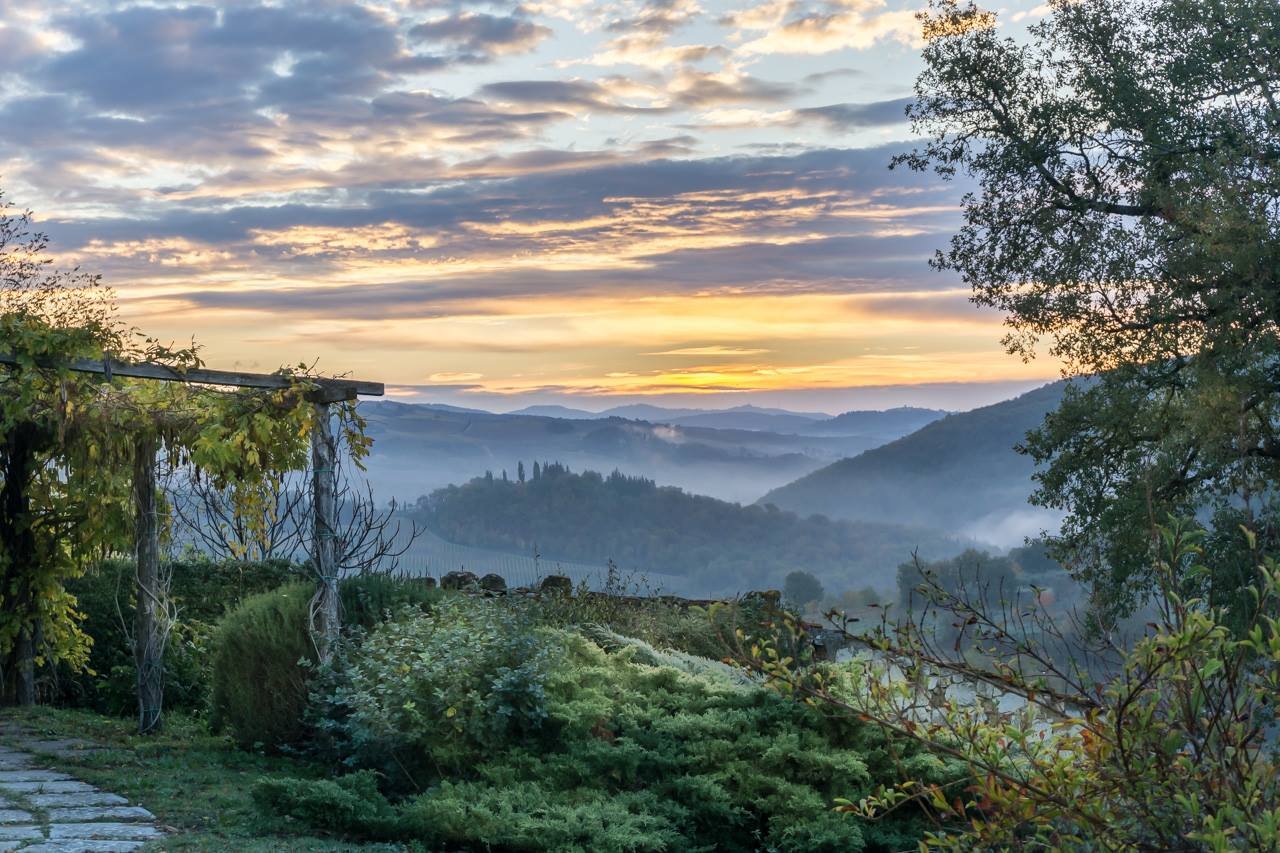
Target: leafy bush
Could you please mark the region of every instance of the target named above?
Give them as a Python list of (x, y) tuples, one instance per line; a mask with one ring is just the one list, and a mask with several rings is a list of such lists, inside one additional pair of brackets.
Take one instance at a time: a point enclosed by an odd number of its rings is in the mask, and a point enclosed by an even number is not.
[(574, 595), (545, 596), (530, 604), (530, 614), (542, 623), (550, 626), (576, 629), (582, 626), (603, 626), (625, 636), (643, 640), (660, 649), (674, 649), (705, 657), (720, 658), (727, 652), (718, 632), (702, 610), (656, 597), (646, 588), (643, 576), (624, 575), (611, 566), (604, 590), (595, 593), (582, 584)]
[(340, 831), (355, 831), (367, 835), (388, 835), (394, 832), (394, 812), (379, 792), (374, 774), (366, 771), (351, 774), (332, 780), (306, 780), (286, 778), (264, 778), (255, 785), (252, 792), (255, 803), (264, 810), (277, 811), (285, 809), (310, 825), (324, 829)]
[(339, 586), (343, 625), (356, 626), (368, 630), (384, 620), (389, 615), (408, 605), (426, 610), (443, 596), (443, 591), (436, 587), (429, 587), (420, 578), (383, 574), (363, 574), (344, 579)]
[(316, 793), (304, 782), (287, 792), (276, 787), (263, 806), (322, 828), (375, 838), (411, 839), (434, 846), (564, 850), (827, 850), (900, 849), (914, 845), (922, 831), (918, 810), (908, 808), (875, 824), (833, 813), (833, 797), (897, 779), (899, 771), (941, 782), (957, 778), (955, 770), (914, 747), (891, 747), (879, 730), (847, 719), (827, 717), (747, 682), (720, 666), (596, 629), (595, 635), (611, 652), (575, 632), (548, 627), (521, 604), (460, 597), (445, 599), (428, 615), (407, 612), (374, 630), (360, 647), (348, 645), (345, 658), (315, 697), (344, 764), (386, 772), (391, 793), (426, 790), (394, 805), (394, 825), (373, 827), (359, 820), (343, 825), (307, 818)]
[[(243, 747), (261, 746), (274, 751), (299, 746), (308, 732), (306, 717), (309, 686), (317, 653), (309, 632), (310, 604), (316, 587), (308, 580), (248, 598), (219, 624), (213, 644), (211, 706), (211, 722), (215, 729), (227, 729)], [(343, 580), (339, 588), (345, 622), (357, 637), (394, 611), (405, 607), (423, 609), (442, 596), (415, 579), (365, 574)]]
[[(178, 608), (178, 620), (165, 651), (165, 709), (200, 713), (207, 708), (211, 671), (209, 649), (216, 621), (246, 595), (273, 589), (296, 574), (297, 568), (281, 560), (251, 563), (196, 559), (171, 562), (171, 595)], [(123, 560), (106, 560), (66, 584), (83, 618), (82, 629), (92, 640), (87, 672), (74, 672), (64, 667), (55, 671), (50, 690), (52, 701), (62, 705), (87, 708), (110, 715), (129, 715), (136, 712), (136, 671), (130, 637), (134, 615), (134, 563)]]
[(339, 665), (346, 666), (331, 695), (318, 697), (325, 708), (317, 725), (332, 737), (342, 760), (352, 753), (409, 788), (438, 770), (460, 772), (474, 763), (475, 756), (536, 732), (548, 718), (545, 684), (556, 649), (547, 639), (547, 628), (537, 628), (522, 610), (496, 601), (451, 595), (441, 600), (428, 615), (408, 611), (377, 629), (368, 640), (355, 649), (348, 648)]
[(316, 661), (316, 652), (309, 634), (309, 609), (315, 586), (301, 582), (247, 598), (219, 624), (213, 643), (211, 706), (211, 724), (215, 730), (228, 730), (243, 747), (263, 746), (271, 751), (300, 743), (305, 730), (303, 719), (307, 704), (307, 674), (303, 663)]
[(496, 786), (483, 782), (444, 782), (432, 794), (417, 798), (401, 809), (403, 830), (410, 837), (435, 845), (457, 845), (518, 850), (637, 851), (684, 850), (684, 838), (661, 813), (663, 802), (650, 793), (583, 788), (572, 791), (558, 790), (532, 780)]
[(1258, 562), (1237, 600), (1251, 602), (1246, 613), (1178, 592), (1215, 572), (1204, 559), (1205, 530), (1189, 519), (1157, 531), (1163, 553), (1151, 569), (1157, 584), (1144, 630), (1125, 647), (1107, 637), (1071, 637), (1041, 601), (1003, 603), (992, 609), (981, 589), (960, 595), (928, 575), (920, 588), (948, 623), (971, 627), (964, 641), (939, 642), (931, 620), (884, 626), (856, 639), (878, 652), (814, 673), (794, 673), (774, 666), (768, 647), (753, 649), (748, 662), (780, 688), (853, 717), (870, 718), (900, 735), (965, 761), (972, 783), (951, 792), (910, 774), (868, 797), (857, 791), (844, 807), (866, 817), (893, 813), (907, 804), (923, 803), (936, 814), (940, 829), (927, 835), (921, 849), (973, 850), (977, 849), (1247, 851), (1280, 849), (1280, 779), (1275, 704), (1280, 688), (1280, 563), (1262, 553), (1247, 527), (1243, 538)]

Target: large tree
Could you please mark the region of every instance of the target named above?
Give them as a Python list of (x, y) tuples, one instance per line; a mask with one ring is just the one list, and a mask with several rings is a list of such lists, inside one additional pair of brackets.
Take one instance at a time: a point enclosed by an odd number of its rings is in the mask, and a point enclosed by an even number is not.
[[(1270, 551), (1280, 547), (1272, 504), (1280, 469), (1280, 5), (1271, 0), (1051, 0), (1049, 15), (1023, 33), (1010, 34), (991, 13), (951, 0), (936, 0), (924, 20), (926, 69), (918, 79), (911, 117), (929, 142), (898, 162), (976, 181), (977, 188), (963, 199), (964, 224), (934, 265), (957, 272), (972, 288), (974, 301), (1006, 312), (1009, 351), (1029, 359), (1045, 348), (1082, 380), (1024, 448), (1043, 464), (1036, 501), (1070, 512), (1056, 548), (1099, 593), (1098, 599), (1123, 611), (1148, 589), (1152, 522), (1191, 511), (1222, 531), (1246, 523)], [(1238, 577), (1198, 580), (1206, 593), (1226, 602)]]

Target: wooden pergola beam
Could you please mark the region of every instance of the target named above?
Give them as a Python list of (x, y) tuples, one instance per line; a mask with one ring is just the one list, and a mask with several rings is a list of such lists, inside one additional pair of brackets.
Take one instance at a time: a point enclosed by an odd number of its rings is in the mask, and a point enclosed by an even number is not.
[[(162, 724), (163, 684), (163, 650), (166, 637), (159, 585), (159, 525), (157, 520), (156, 441), (149, 437), (139, 440), (135, 448), (133, 493), (136, 513), (136, 572), (137, 600), (134, 637), (140, 734), (158, 731)], [(311, 550), (320, 587), (316, 597), (317, 647), (322, 660), (327, 660), (339, 636), (340, 620), (336, 532), (336, 443), (331, 424), (331, 404), (368, 396), (381, 396), (386, 392), (383, 383), (335, 378), (306, 378), (317, 387), (305, 397), (316, 408), (312, 433), (314, 542)], [(294, 378), (277, 373), (267, 374), (197, 368), (182, 370), (155, 363), (131, 363), (110, 359), (80, 359), (60, 363), (73, 371), (102, 375), (108, 379), (115, 376), (238, 388), (285, 389), (295, 386)], [(18, 365), (21, 361), (10, 353), (0, 353), (0, 365)]]
[[(105, 375), (232, 387), (269, 389), (290, 388), (294, 382), (293, 378), (277, 373), (267, 374), (199, 368), (181, 371), (165, 365), (150, 363), (131, 363), (110, 359), (82, 359), (72, 359), (67, 365), (73, 371)], [(358, 380), (319, 378), (309, 380), (318, 386), (319, 391), (314, 402), (329, 403), (355, 399), (359, 396), (382, 396), (386, 391), (383, 383)], [(0, 352), (0, 364), (15, 365), (19, 360), (11, 354)]]

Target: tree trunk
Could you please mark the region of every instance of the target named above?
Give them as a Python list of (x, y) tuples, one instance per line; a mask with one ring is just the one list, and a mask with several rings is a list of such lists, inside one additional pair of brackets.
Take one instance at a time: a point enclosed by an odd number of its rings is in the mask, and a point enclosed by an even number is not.
[(15, 673), (13, 701), (16, 705), (29, 707), (36, 704), (35, 677), (35, 647), (30, 626), (21, 629), (16, 645), (14, 657)]
[(311, 434), (313, 479), (312, 486), (313, 514), (314, 523), (312, 557), (319, 584), (313, 605), (314, 621), (312, 626), (318, 657), (323, 662), (328, 662), (339, 635), (340, 621), (337, 584), (336, 461), (336, 442), (333, 432), (329, 407), (327, 403), (315, 403), (315, 420)]
[(136, 440), (133, 490), (136, 514), (135, 528), (136, 556), (136, 600), (134, 624), (134, 650), (137, 678), (138, 728), (140, 735), (160, 731), (162, 723), (164, 676), (163, 656), (164, 650), (166, 611), (159, 569), (159, 532), (155, 468), (156, 440), (149, 436)]
[(13, 647), (3, 661), (4, 702), (25, 706), (34, 705), (36, 700), (35, 669), (36, 646), (35, 629), (39, 614), (32, 593), (32, 573), (38, 571), (37, 558), (28, 491), (34, 470), (38, 432), (32, 424), (19, 423), (3, 439), (4, 482), (0, 490), (0, 544), (5, 560), (0, 581), (0, 602), (11, 617), (20, 619), (20, 627)]

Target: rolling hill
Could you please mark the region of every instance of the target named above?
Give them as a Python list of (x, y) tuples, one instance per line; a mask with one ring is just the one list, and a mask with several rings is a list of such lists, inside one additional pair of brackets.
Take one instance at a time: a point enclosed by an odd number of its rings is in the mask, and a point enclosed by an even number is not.
[[(445, 485), (465, 482), (488, 471), (514, 473), (518, 462), (558, 460), (577, 469), (614, 470), (650, 477), (695, 492), (729, 500), (751, 502), (765, 492), (841, 458), (857, 454), (908, 432), (907, 427), (889, 433), (801, 435), (756, 429), (656, 423), (613, 416), (592, 418), (493, 413), (432, 405), (371, 401), (360, 403), (375, 442), (368, 463), (368, 476), (378, 495), (410, 500)], [(805, 417), (770, 411), (738, 412), (744, 417)]]
[(902, 436), (922, 428), (948, 414), (940, 410), (914, 407), (899, 407), (882, 411), (872, 410), (860, 410), (850, 411), (829, 419), (814, 423), (807, 428), (807, 434), (842, 435), (881, 435)]
[(1024, 537), (1056, 523), (1056, 517), (1025, 502), (1033, 487), (1033, 462), (1012, 450), (1061, 400), (1066, 384), (1058, 381), (1001, 403), (941, 418), (902, 438), (819, 469), (765, 495), (759, 502), (802, 514), (821, 513), (833, 518), (921, 525), (1004, 545), (1019, 544)]
[(409, 511), (446, 542), (519, 554), (538, 553), (543, 560), (602, 566), (609, 559), (625, 572), (654, 573), (704, 595), (734, 594), (747, 590), (781, 586), (787, 572), (799, 569), (811, 572), (833, 591), (867, 587), (894, 588), (898, 567), (917, 549), (925, 559), (954, 555), (969, 544), (925, 529), (885, 523), (832, 521), (821, 517), (805, 518), (770, 507), (732, 503), (656, 484), (650, 479), (619, 474), (575, 473), (554, 462), (523, 482), (487, 476), (436, 491)]

